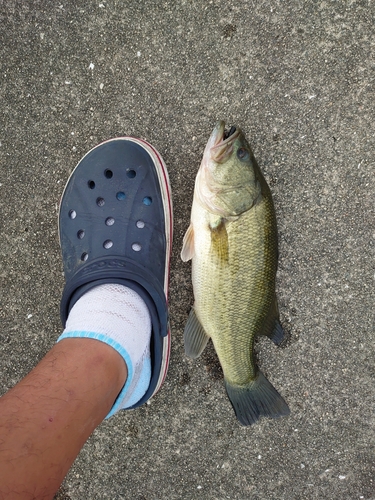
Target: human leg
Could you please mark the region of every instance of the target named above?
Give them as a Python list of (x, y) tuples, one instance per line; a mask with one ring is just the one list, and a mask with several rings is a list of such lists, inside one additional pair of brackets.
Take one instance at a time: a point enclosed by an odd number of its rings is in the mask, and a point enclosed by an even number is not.
[(0, 399), (0, 499), (45, 499), (52, 498), (84, 443), (108, 413), (126, 381), (127, 371), (125, 362), (116, 350), (104, 343), (96, 340), (75, 338), (63, 340), (55, 345), (36, 367), (19, 383)]

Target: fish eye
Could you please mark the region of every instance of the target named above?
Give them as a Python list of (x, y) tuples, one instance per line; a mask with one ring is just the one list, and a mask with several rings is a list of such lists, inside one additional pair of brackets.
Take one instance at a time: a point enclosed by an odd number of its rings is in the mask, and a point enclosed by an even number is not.
[(250, 158), (250, 154), (248, 150), (244, 148), (239, 148), (237, 151), (237, 157), (242, 161), (246, 161)]

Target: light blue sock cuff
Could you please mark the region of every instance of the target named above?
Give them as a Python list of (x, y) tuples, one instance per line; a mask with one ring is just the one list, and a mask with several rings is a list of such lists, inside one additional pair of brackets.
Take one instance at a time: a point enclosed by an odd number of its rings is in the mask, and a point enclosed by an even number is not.
[(93, 332), (85, 331), (72, 331), (70, 332), (64, 333), (57, 339), (57, 343), (58, 342), (66, 338), (89, 338), (101, 341), (109, 345), (117, 351), (123, 358), (127, 366), (127, 370), (128, 374), (127, 379), (122, 389), (109, 413), (105, 418), (107, 419), (113, 415), (122, 408), (121, 403), (128, 390), (133, 378), (134, 372), (132, 362), (130, 357), (128, 353), (119, 343), (115, 341), (111, 338), (103, 334)]

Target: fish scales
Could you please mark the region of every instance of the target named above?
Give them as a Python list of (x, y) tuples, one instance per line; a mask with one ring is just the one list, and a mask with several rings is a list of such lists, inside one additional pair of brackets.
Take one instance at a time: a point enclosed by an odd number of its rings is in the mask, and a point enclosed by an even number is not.
[[(275, 214), (270, 190), (241, 131), (232, 127), (233, 137), (225, 137), (224, 125), (221, 121), (216, 127), (207, 145), (197, 178), (191, 216), (191, 225), (185, 237), (182, 255), (183, 261), (192, 258), (192, 278), (195, 302), (185, 329), (185, 348), (188, 355), (196, 358), (204, 348), (209, 337), (213, 343), (223, 370), (227, 392), (239, 420), (244, 425), (252, 424), (262, 416), (276, 417), (289, 414), (289, 410), (284, 400), (258, 369), (254, 357), (254, 341), (258, 334), (268, 335), (276, 344), (282, 340), (283, 332), (279, 322), (275, 293), (275, 279), (277, 267), (277, 231)], [(245, 159), (241, 156), (245, 147), (249, 154)]]
[[(211, 338), (222, 365), (224, 375), (228, 381), (243, 384), (248, 383), (255, 375), (254, 361), (252, 356), (254, 339), (261, 328), (274, 299), (274, 279), (276, 264), (276, 238), (271, 235), (276, 233), (274, 219), (271, 213), (271, 204), (262, 198), (260, 203), (234, 221), (224, 224), (227, 234), (228, 260), (222, 260), (212, 248), (212, 234), (209, 223), (209, 212), (202, 221), (202, 226), (197, 228), (198, 237), (196, 254), (192, 264), (192, 277), (195, 299), (195, 312), (204, 329)], [(236, 332), (236, 342), (233, 342), (233, 332)], [(258, 230), (268, 225), (267, 231)], [(274, 240), (270, 246), (270, 239)]]

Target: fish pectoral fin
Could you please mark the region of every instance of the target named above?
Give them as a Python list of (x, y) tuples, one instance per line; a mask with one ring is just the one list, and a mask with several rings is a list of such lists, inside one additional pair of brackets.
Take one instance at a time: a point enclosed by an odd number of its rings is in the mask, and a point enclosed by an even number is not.
[(226, 390), (235, 412), (237, 418), (241, 424), (245, 426), (254, 424), (261, 416), (275, 418), (289, 415), (290, 411), (287, 404), (279, 393), (259, 370), (255, 379), (249, 384), (245, 386), (237, 386), (225, 381)]
[(228, 232), (227, 234), (225, 219), (221, 218), (213, 224), (210, 224), (209, 226), (211, 233), (211, 250), (215, 256), (219, 259), (220, 262), (228, 262), (229, 257), (229, 253)]
[(186, 355), (192, 358), (196, 358), (200, 356), (207, 344), (209, 337), (206, 333), (198, 319), (195, 312), (194, 308), (192, 308), (189, 315), (185, 328), (184, 333), (184, 341), (185, 351)]
[(188, 229), (185, 234), (183, 240), (183, 247), (181, 253), (181, 257), (182, 261), (186, 262), (194, 257), (194, 231), (193, 226), (194, 225), (190, 224)]

